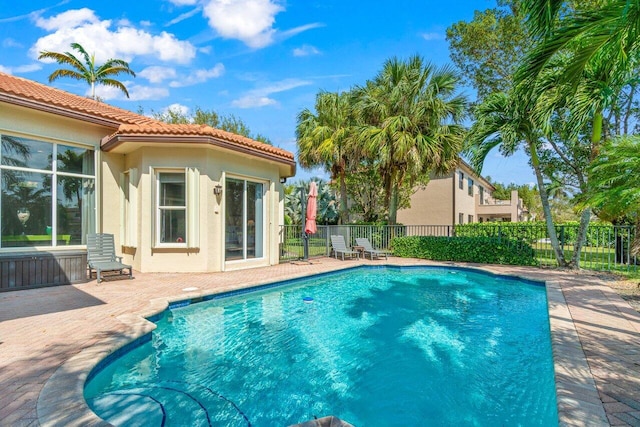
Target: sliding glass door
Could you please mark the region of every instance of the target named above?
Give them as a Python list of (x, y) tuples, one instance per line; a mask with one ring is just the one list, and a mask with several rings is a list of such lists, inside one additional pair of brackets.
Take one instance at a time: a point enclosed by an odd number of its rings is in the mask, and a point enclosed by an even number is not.
[(263, 184), (246, 180), (227, 178), (225, 189), (225, 261), (259, 258), (264, 257), (264, 217), (263, 194), (264, 188)]

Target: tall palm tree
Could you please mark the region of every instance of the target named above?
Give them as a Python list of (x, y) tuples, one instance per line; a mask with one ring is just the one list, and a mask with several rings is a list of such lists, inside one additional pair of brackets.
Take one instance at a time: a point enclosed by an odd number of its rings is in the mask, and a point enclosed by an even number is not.
[(508, 93), (495, 93), (490, 95), (480, 104), (475, 108), (474, 115), (475, 120), (465, 139), (465, 152), (469, 157), (470, 163), (475, 170), (480, 171), (487, 156), (493, 149), (498, 148), (502, 154), (508, 156), (513, 154), (522, 146), (530, 156), (530, 162), (535, 174), (546, 224), (555, 258), (560, 266), (567, 266), (562, 247), (560, 245), (553, 221), (547, 188), (541, 166), (538, 149), (542, 136), (539, 125), (534, 120), (533, 109), (524, 94), (518, 92), (517, 88)]
[(316, 95), (315, 113), (306, 108), (298, 114), (296, 132), (298, 151), (298, 159), (302, 167), (306, 169), (322, 166), (331, 174), (331, 179), (339, 181), (340, 193), (340, 222), (345, 225), (349, 220), (345, 177), (350, 163), (357, 161), (357, 154), (352, 143), (353, 125), (353, 118), (349, 93), (322, 92)]
[(460, 76), (449, 67), (437, 68), (416, 55), (405, 61), (397, 58), (388, 59), (376, 77), (365, 85), (354, 90), (355, 107), (363, 123), (359, 127), (358, 140), (370, 158), (374, 159), (383, 181), (389, 224), (395, 225), (398, 205), (398, 188), (407, 180), (414, 182), (433, 171), (446, 173), (457, 165), (465, 131), (461, 124), (468, 100), (457, 92)]
[(95, 63), (95, 54), (89, 55), (79, 43), (72, 43), (71, 47), (79, 53), (82, 59), (77, 58), (73, 53), (67, 52), (62, 53), (46, 51), (41, 51), (38, 59), (52, 59), (62, 65), (68, 65), (72, 69), (59, 69), (53, 72), (49, 77), (49, 83), (59, 78), (64, 77), (87, 81), (91, 88), (91, 97), (96, 100), (95, 85), (98, 84), (114, 87), (121, 90), (128, 98), (129, 94), (124, 84), (119, 81), (111, 78), (123, 73), (131, 75), (135, 77), (135, 72), (130, 69), (128, 63), (123, 60), (117, 59), (109, 59), (102, 65), (98, 67)]

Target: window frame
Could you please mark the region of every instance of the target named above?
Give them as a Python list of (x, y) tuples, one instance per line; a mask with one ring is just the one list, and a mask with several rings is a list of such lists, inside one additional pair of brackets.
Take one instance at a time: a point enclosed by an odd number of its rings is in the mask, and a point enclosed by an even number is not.
[[(187, 189), (187, 168), (155, 168), (155, 190), (154, 213), (155, 234), (154, 239), (156, 248), (187, 248), (189, 241), (188, 230), (188, 211), (189, 203)], [(184, 206), (160, 206), (161, 174), (180, 174), (182, 173), (184, 177)], [(161, 215), (164, 210), (184, 211), (185, 219), (185, 235), (182, 242), (161, 242)]]
[(459, 178), (459, 182), (458, 187), (461, 191), (462, 190), (464, 189), (464, 172), (460, 171), (458, 173)]
[(467, 191), (469, 196), (473, 196), (474, 194), (474, 181), (471, 177), (467, 178), (468, 184), (468, 191)]
[[(95, 233), (98, 222), (98, 211), (97, 207), (99, 200), (97, 180), (98, 174), (98, 154), (99, 148), (91, 145), (19, 133), (0, 132), (0, 140), (4, 136), (23, 139), (29, 141), (51, 145), (51, 161), (50, 169), (45, 169), (26, 166), (2, 165), (2, 147), (0, 143), (0, 187), (2, 171), (13, 171), (44, 175), (50, 178), (51, 217), (50, 244), (44, 245), (31, 245), (2, 247), (2, 230), (0, 226), (0, 252), (30, 250), (41, 248), (51, 248), (55, 249), (79, 247), (86, 247), (86, 242), (82, 243), (88, 233)], [(60, 177), (74, 178), (91, 181), (93, 188), (93, 212), (89, 215), (93, 216), (92, 220), (87, 219), (93, 226), (94, 230), (84, 230), (80, 243), (66, 244), (60, 242), (59, 236), (64, 235), (59, 233), (58, 216), (58, 187), (61, 181)], [(58, 153), (59, 147), (72, 147), (93, 152), (91, 156), (93, 174), (58, 170)], [(0, 217), (2, 213), (2, 201), (0, 196)]]
[(458, 220), (458, 224), (464, 224), (464, 213), (460, 212), (459, 211)]
[[(224, 213), (223, 217), (224, 221), (223, 226), (223, 262), (229, 264), (258, 261), (267, 259), (268, 254), (268, 225), (267, 221), (268, 205), (268, 200), (267, 198), (270, 185), (270, 181), (254, 177), (250, 177), (239, 175), (225, 174), (223, 181), (223, 185)], [(225, 198), (228, 191), (228, 182), (232, 180), (242, 182), (243, 186), (242, 207), (242, 228), (241, 232), (243, 237), (242, 248), (242, 257), (227, 259), (227, 248), (228, 238), (227, 234), (229, 225), (227, 222), (227, 212), (229, 208)], [(261, 241), (260, 251), (262, 255), (258, 256), (249, 257), (248, 251), (249, 247), (248, 243), (249, 235), (247, 231), (248, 224), (248, 190), (249, 184), (260, 184), (262, 188), (262, 209), (260, 221), (262, 222), (260, 230), (256, 226), (254, 239)], [(258, 252), (258, 246), (256, 242), (254, 250)], [(263, 234), (258, 238), (257, 232)]]

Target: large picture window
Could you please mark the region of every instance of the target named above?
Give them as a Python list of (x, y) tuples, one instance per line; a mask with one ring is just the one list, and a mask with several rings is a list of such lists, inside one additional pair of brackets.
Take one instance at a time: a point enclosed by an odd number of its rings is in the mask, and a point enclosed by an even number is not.
[(89, 148), (54, 143), (7, 135), (0, 135), (0, 248), (19, 247), (60, 246), (86, 244), (86, 234), (95, 232), (95, 152)]
[(226, 182), (225, 193), (225, 259), (229, 261), (264, 257), (264, 227), (263, 184), (251, 181), (228, 178)]

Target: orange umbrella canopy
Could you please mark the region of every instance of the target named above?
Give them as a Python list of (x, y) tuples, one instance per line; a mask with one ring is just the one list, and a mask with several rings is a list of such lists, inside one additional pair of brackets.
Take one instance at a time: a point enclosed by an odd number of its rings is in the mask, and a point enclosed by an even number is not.
[(307, 234), (315, 234), (317, 231), (316, 219), (317, 209), (317, 187), (316, 183), (312, 181), (309, 188), (309, 193), (307, 203), (306, 215), (305, 232)]

